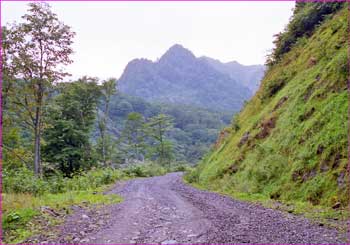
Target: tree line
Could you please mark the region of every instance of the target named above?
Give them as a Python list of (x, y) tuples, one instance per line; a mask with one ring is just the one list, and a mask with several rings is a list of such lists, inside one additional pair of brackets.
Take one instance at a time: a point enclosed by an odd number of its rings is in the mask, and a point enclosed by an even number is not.
[[(107, 132), (111, 98), (116, 92), (116, 79), (112, 78), (100, 82), (98, 78), (84, 77), (72, 82), (63, 82), (69, 75), (63, 68), (72, 62), (71, 57), (73, 52), (72, 45), (75, 34), (70, 27), (61, 22), (47, 3), (30, 3), (28, 13), (22, 17), (23, 22), (10, 24), (2, 27), (2, 45), (3, 117), (3, 154), (5, 168), (18, 168), (24, 165), (33, 170), (37, 177), (59, 170), (63, 175), (70, 177), (78, 171), (98, 166), (106, 166), (111, 165), (113, 152), (117, 149), (125, 149), (132, 159), (141, 159), (146, 156), (163, 164), (169, 163), (172, 158), (172, 147), (165, 134), (172, 126), (172, 119), (168, 116), (161, 114), (147, 120), (137, 113), (128, 114), (128, 123), (118, 140)], [(91, 136), (97, 127), (98, 135), (96, 140)]]

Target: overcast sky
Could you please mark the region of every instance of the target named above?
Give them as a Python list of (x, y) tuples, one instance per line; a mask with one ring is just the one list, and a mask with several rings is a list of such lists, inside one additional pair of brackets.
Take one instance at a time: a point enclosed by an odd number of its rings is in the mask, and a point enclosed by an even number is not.
[[(180, 44), (189, 49), (197, 56), (208, 56), (225, 62), (235, 60), (243, 64), (263, 64), (267, 53), (272, 48), (273, 35), (281, 31), (288, 22), (295, 2), (282, 2), (50, 2), (52, 9), (64, 23), (72, 27), (76, 34), (74, 45), (73, 63), (67, 69), (75, 78), (85, 75), (96, 76), (102, 79), (110, 77), (119, 77), (128, 62), (135, 58), (145, 58), (156, 60), (171, 46), (176, 43)], [(2, 25), (8, 22), (19, 21), (22, 15), (26, 12), (27, 2), (2, 2), (1, 21)]]

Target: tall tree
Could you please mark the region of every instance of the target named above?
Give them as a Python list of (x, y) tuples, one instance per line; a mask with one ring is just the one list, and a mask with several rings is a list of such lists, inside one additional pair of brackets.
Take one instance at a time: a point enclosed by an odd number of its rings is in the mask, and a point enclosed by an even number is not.
[(98, 126), (100, 133), (101, 155), (103, 163), (106, 165), (107, 158), (107, 148), (109, 148), (108, 144), (112, 143), (111, 142), (111, 138), (106, 135), (107, 125), (107, 120), (109, 117), (109, 109), (111, 97), (116, 93), (116, 79), (114, 78), (110, 78), (102, 83), (101, 88), (103, 109), (102, 114), (99, 119), (98, 122)]
[(170, 166), (170, 161), (172, 160), (173, 154), (172, 150), (173, 151), (171, 142), (166, 138), (166, 132), (173, 128), (173, 119), (169, 116), (164, 114), (160, 114), (158, 115), (153, 117), (149, 119), (149, 121), (146, 125), (147, 129), (147, 133), (150, 137), (154, 139), (156, 143), (154, 147), (153, 146), (153, 151), (157, 154), (158, 158), (158, 161), (162, 164), (168, 163)]
[(122, 133), (122, 138), (124, 138), (126, 145), (127, 145), (129, 158), (140, 160), (144, 160), (145, 148), (145, 134), (144, 125), (145, 123), (144, 118), (141, 114), (136, 112), (131, 112), (133, 113), (129, 113), (126, 121), (124, 129)]
[(67, 176), (70, 176), (79, 169), (91, 167), (92, 157), (91, 150), (90, 136), (93, 129), (96, 117), (96, 106), (101, 95), (97, 84), (96, 79), (85, 77), (73, 83), (60, 84), (59, 94), (56, 96), (48, 109), (48, 121), (50, 126), (44, 131), (44, 137), (46, 144), (43, 149), (44, 158), (47, 162), (57, 164), (59, 169)]
[(56, 14), (52, 12), (50, 6), (45, 3), (30, 3), (28, 13), (22, 17), (24, 22), (19, 24), (15, 23), (6, 27), (6, 40), (3, 44), (2, 55), (5, 56), (3, 67), (6, 73), (5, 77), (10, 82), (16, 80), (22, 80), (21, 97), (14, 94), (6, 94), (17, 99), (14, 102), (17, 106), (23, 108), (29, 119), (28, 124), (32, 130), (34, 135), (34, 171), (37, 176), (41, 173), (41, 158), (40, 153), (42, 129), (44, 124), (43, 114), (47, 101), (49, 90), (53, 83), (58, 81), (68, 75), (67, 73), (62, 70), (62, 67), (71, 63), (70, 55), (74, 52), (71, 47), (75, 33), (71, 31), (70, 27), (62, 23), (58, 18)]

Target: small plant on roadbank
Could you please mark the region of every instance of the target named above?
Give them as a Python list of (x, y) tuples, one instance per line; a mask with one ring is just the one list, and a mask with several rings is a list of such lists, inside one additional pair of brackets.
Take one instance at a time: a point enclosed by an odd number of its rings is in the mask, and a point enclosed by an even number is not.
[(121, 198), (116, 195), (103, 195), (102, 192), (108, 188), (115, 181), (128, 178), (127, 174), (120, 170), (115, 170), (107, 168), (91, 171), (77, 175), (72, 178), (64, 178), (61, 176), (57, 176), (46, 179), (38, 179), (27, 169), (18, 170), (15, 172), (5, 172), (3, 176), (3, 192), (2, 196), (3, 204), (3, 215), (2, 224), (5, 243), (18, 243), (22, 242), (29, 237), (40, 232), (43, 227), (50, 224), (53, 225), (62, 221), (65, 214), (70, 213), (70, 207), (73, 205), (83, 205), (87, 206), (94, 205), (105, 205), (120, 202)]

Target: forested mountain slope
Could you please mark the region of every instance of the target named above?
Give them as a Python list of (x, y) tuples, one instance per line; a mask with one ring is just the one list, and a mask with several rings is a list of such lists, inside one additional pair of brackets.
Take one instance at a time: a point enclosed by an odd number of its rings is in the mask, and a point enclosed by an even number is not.
[(222, 131), (215, 146), (195, 171), (187, 176), (188, 180), (210, 189), (231, 193), (238, 192), (252, 194), (261, 194), (270, 198), (288, 201), (302, 201), (329, 207), (345, 206), (349, 204), (347, 161), (347, 126), (348, 94), (347, 90), (348, 58), (347, 5), (339, 3), (297, 3), (293, 17), (284, 32), (277, 35), (276, 47), (268, 61), (269, 67), (259, 89), (255, 95), (234, 119), (231, 126)]
[(149, 101), (182, 104), (222, 111), (237, 112), (242, 106), (245, 100), (249, 99), (252, 93), (243, 82), (224, 73), (219, 71), (203, 60), (195, 57), (192, 52), (177, 44), (169, 49), (156, 63), (146, 59), (136, 59), (129, 62), (118, 82), (118, 89), (122, 92), (126, 94), (143, 98)]
[[(127, 124), (128, 115), (131, 113), (139, 113), (145, 121), (161, 113), (168, 115), (173, 119), (174, 124), (167, 134), (168, 139), (172, 142), (174, 150), (174, 160), (195, 163), (208, 151), (210, 146), (215, 142), (216, 136), (222, 128), (230, 123), (232, 114), (227, 112), (219, 112), (213, 111), (203, 108), (198, 108), (193, 106), (185, 105), (180, 106), (176, 104), (167, 103), (149, 102), (139, 97), (135, 97), (120, 93), (116, 93), (111, 100), (108, 128), (109, 133), (115, 138), (121, 138), (124, 130)], [(123, 151), (119, 145), (118, 151)], [(96, 137), (98, 137), (98, 133), (96, 130)]]

